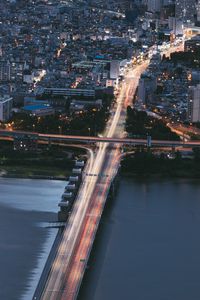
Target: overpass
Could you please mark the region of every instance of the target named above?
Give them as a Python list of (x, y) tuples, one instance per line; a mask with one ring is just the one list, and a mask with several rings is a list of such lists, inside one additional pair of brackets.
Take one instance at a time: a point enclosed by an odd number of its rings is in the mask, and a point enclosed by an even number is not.
[[(24, 132), (0, 131), (0, 136), (10, 138), (26, 135), (37, 137), (41, 141), (57, 141), (68, 142), (91, 143), (97, 143), (96, 152), (91, 150), (84, 176), (72, 211), (64, 228), (61, 241), (57, 250), (46, 281), (43, 289), (36, 299), (45, 300), (76, 300), (82, 280), (95, 237), (106, 201), (110, 186), (111, 186), (120, 165), (120, 144), (141, 145), (148, 145), (147, 139), (124, 139), (123, 134), (124, 128), (120, 125), (125, 122), (126, 114), (126, 104), (132, 99), (138, 85), (139, 79), (149, 63), (145, 62), (135, 67), (128, 72), (123, 83), (114, 108), (114, 114), (110, 116), (109, 124), (102, 137), (90, 137), (49, 134), (31, 133)], [(182, 142), (168, 141), (152, 141), (150, 145), (157, 145), (180, 146), (186, 144)], [(107, 176), (87, 176), (87, 174), (101, 174), (109, 175)], [(109, 144), (114, 145), (111, 149), (107, 149)], [(194, 146), (198, 145), (197, 141)]]
[[(114, 112), (111, 116), (102, 138), (94, 137), (67, 136), (32, 133), (38, 136), (39, 140), (48, 141), (90, 143), (98, 143), (94, 152), (91, 148), (90, 154), (81, 185), (71, 213), (65, 226), (60, 243), (43, 289), (39, 295), (36, 295), (36, 299), (45, 300), (75, 300), (77, 296), (87, 264), (88, 260), (99, 224), (110, 187), (120, 165), (120, 144), (115, 142), (121, 140), (123, 135), (124, 127), (120, 125), (125, 122), (126, 114), (126, 108), (125, 104), (131, 99), (136, 90), (141, 73), (143, 73), (147, 66), (147, 62), (142, 63), (144, 64), (135, 67), (127, 73), (114, 106)], [(16, 137), (19, 133), (18, 132), (8, 133), (0, 131), (0, 135)], [(87, 176), (87, 174), (105, 174), (109, 176)], [(116, 145), (108, 149), (109, 143)], [(113, 136), (117, 139), (112, 140)]]
[(102, 137), (80, 136), (70, 135), (48, 134), (44, 134), (32, 132), (18, 131), (10, 131), (0, 130), (0, 137), (16, 138), (26, 136), (37, 138), (38, 140), (45, 141), (56, 141), (82, 143), (86, 144), (91, 143), (97, 143), (118, 144), (138, 146), (159, 147), (200, 147), (200, 140), (190, 141), (186, 141), (164, 140), (154, 140), (148, 141), (148, 139), (137, 138), (126, 138)]

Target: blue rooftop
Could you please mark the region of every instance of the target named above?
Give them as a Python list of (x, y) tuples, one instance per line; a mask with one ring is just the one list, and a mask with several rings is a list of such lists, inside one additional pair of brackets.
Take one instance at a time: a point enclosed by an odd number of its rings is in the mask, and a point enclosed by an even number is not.
[(24, 106), (23, 109), (26, 110), (30, 111), (35, 110), (40, 110), (41, 109), (52, 108), (48, 105), (27, 105), (29, 106)]

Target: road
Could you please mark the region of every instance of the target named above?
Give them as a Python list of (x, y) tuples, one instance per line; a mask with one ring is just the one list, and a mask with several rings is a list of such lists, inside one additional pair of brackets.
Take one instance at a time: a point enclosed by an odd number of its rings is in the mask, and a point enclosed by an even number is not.
[(181, 41), (180, 45), (176, 46), (172, 46), (167, 50), (162, 53), (167, 57), (170, 57), (171, 54), (175, 52), (180, 52), (184, 51), (184, 43), (182, 42)]
[[(149, 62), (144, 63), (127, 72), (115, 105), (102, 138), (53, 135), (38, 134), (39, 139), (47, 141), (49, 139), (61, 141), (68, 140), (72, 141), (93, 142), (97, 143), (96, 153), (90, 149), (88, 154), (90, 155), (81, 186), (71, 214), (65, 227), (62, 240), (60, 244), (41, 297), (40, 299), (47, 300), (57, 300), (61, 299), (69, 300), (76, 299), (92, 246), (110, 186), (119, 166), (120, 149), (119, 144), (124, 143), (146, 144), (146, 140), (142, 140), (124, 139), (124, 124), (126, 116), (126, 109), (127, 105), (131, 104), (141, 74), (146, 68)], [(171, 146), (172, 141), (162, 141), (164, 146)], [(103, 176), (87, 176), (87, 174), (99, 174)], [(109, 147), (109, 143), (114, 143), (114, 148)], [(155, 145), (159, 145), (160, 141), (154, 141)], [(10, 132), (11, 135), (19, 134), (15, 132)], [(200, 146), (200, 141), (195, 143)], [(2, 135), (7, 133), (2, 131)], [(180, 146), (180, 142), (175, 142)]]
[[(85, 176), (72, 212), (64, 230), (62, 241), (60, 245), (43, 292), (41, 299), (46, 300), (75, 299), (77, 295), (91, 249), (94, 238), (99, 222), (107, 196), (108, 191), (113, 178), (118, 169), (119, 163), (119, 145), (114, 148), (107, 151), (108, 143), (99, 143), (96, 153), (91, 150), (89, 163), (85, 172)], [(127, 87), (132, 96), (137, 86), (140, 75), (147, 66), (147, 61), (145, 63), (128, 72), (124, 83), (123, 83), (113, 111), (114, 113), (109, 121), (109, 126), (105, 131), (104, 136), (109, 138), (113, 137), (122, 138), (124, 129), (123, 122), (125, 119), (125, 104), (130, 94), (127, 94)], [(105, 176), (87, 176), (88, 173), (107, 175)]]
[[(124, 124), (126, 116), (126, 107), (131, 101), (137, 87), (140, 76), (147, 67), (148, 62), (143, 62), (142, 64), (127, 72), (115, 105), (103, 137), (104, 140), (109, 139), (113, 139), (110, 141), (116, 145), (112, 148), (108, 147), (109, 142), (103, 143), (100, 139), (93, 141), (97, 143), (96, 153), (90, 149), (89, 152), (90, 157), (87, 164), (80, 189), (72, 211), (64, 230), (62, 240), (59, 246), (54, 260), (50, 270), (49, 275), (40, 299), (45, 300), (57, 300), (61, 299), (69, 300), (76, 299), (87, 263), (94, 239), (107, 197), (110, 186), (119, 166), (119, 161), (120, 151), (118, 142), (123, 138), (124, 132)], [(51, 135), (50, 138), (59, 141), (67, 139), (67, 136)], [(39, 138), (48, 140), (49, 135), (39, 135)], [(103, 175), (101, 176), (86, 176), (91, 173)], [(77, 137), (74, 137), (73, 141), (77, 141)]]
[(200, 136), (200, 129), (194, 126), (186, 125), (179, 123), (174, 123), (176, 122), (170, 123), (170, 121), (167, 125), (170, 129), (176, 132), (176, 131), (178, 132), (187, 138), (187, 134), (190, 139), (190, 135), (196, 136), (194, 135), (198, 136), (196, 137)]
[[(122, 131), (124, 126), (126, 114), (124, 110), (125, 106), (121, 106), (121, 108), (116, 110), (115, 117), (108, 122), (107, 126), (107, 130), (108, 134), (104, 136), (100, 137), (82, 136), (75, 136), (51, 134), (38, 134), (39, 143), (48, 143), (49, 140), (56, 142), (61, 145), (61, 141), (70, 142), (80, 142), (85, 144), (90, 143), (96, 143), (101, 145), (103, 143), (114, 145), (117, 144), (132, 145), (132, 146), (136, 145), (147, 146), (147, 139), (124, 138), (124, 131), (122, 135)], [(152, 140), (151, 142), (152, 148), (153, 146), (160, 147), (167, 146), (182, 147), (180, 146), (187, 147), (191, 147), (200, 146), (200, 140), (179, 141), (171, 140)], [(170, 129), (178, 134), (183, 136), (188, 139), (190, 139), (190, 136), (186, 134), (186, 132), (200, 135), (200, 130), (196, 129), (183, 129), (186, 128), (182, 125), (175, 126), (167, 125)], [(0, 130), (0, 139), (4, 140), (13, 141), (13, 136), (23, 132), (15, 131), (8, 131), (10, 132)], [(113, 126), (118, 118), (120, 118), (120, 122)], [(12, 135), (6, 137), (5, 134)], [(69, 146), (73, 146), (73, 144), (69, 144)], [(80, 148), (86, 146), (80, 146)], [(108, 128), (110, 129), (108, 132)]]

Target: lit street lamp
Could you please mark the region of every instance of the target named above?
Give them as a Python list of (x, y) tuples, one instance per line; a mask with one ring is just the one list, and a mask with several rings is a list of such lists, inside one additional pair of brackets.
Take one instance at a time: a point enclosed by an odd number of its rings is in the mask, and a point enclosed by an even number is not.
[(60, 126), (58, 126), (59, 130), (59, 134), (61, 135), (62, 133), (62, 127)]

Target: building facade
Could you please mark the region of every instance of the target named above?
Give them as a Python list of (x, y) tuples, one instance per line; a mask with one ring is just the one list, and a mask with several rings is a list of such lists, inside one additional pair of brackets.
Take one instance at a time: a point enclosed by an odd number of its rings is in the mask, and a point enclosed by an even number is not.
[(145, 105), (149, 105), (153, 98), (153, 94), (155, 91), (157, 87), (157, 82), (155, 77), (151, 75), (144, 73), (141, 77), (139, 81), (138, 90), (138, 100)]
[(197, 18), (197, 22), (200, 22), (200, 0), (197, 0), (196, 9)]
[(163, 5), (163, 0), (148, 0), (147, 4), (148, 8), (148, 11), (155, 13), (156, 12), (160, 12), (161, 9)]
[(199, 84), (195, 86), (191, 86), (189, 89), (188, 107), (188, 120), (193, 123), (200, 122), (200, 84)]
[(196, 13), (196, 0), (177, 0), (175, 3), (175, 15), (177, 19), (181, 19), (185, 22), (183, 23), (189, 23), (194, 22), (195, 17)]
[(200, 51), (200, 35), (198, 35), (190, 39), (185, 41), (184, 47), (184, 51), (187, 52), (191, 52)]
[(0, 97), (0, 121), (3, 122), (7, 122), (10, 118), (12, 113), (13, 99), (12, 97), (8, 96), (2, 96), (4, 97)]

